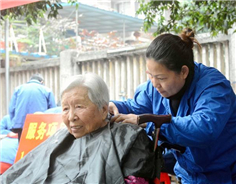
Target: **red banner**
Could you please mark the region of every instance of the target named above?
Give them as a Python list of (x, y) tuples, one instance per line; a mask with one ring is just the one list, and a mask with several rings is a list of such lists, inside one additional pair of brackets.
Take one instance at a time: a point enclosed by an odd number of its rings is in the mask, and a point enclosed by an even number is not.
[(20, 141), (19, 146), (15, 160), (15, 163), (20, 159), (22, 158), (30, 151), (41, 143), (56, 132), (59, 129), (64, 126), (65, 126), (61, 118), (61, 114), (27, 114), (26, 118)]

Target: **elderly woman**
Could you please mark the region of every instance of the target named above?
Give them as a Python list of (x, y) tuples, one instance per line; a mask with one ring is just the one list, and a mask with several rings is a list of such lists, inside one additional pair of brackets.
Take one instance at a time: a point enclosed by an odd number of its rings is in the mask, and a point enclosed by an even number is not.
[(150, 142), (144, 130), (136, 125), (117, 123), (110, 123), (108, 113), (109, 96), (107, 87), (104, 81), (98, 76), (92, 73), (84, 75), (74, 76), (67, 87), (63, 90), (61, 95), (62, 113), (62, 119), (67, 128), (62, 129), (57, 132), (15, 164), (6, 172), (1, 177), (2, 183), (54, 183), (58, 184), (67, 183), (100, 183), (114, 184), (129, 183), (134, 179), (139, 183), (148, 183), (148, 180), (152, 178), (154, 173), (154, 154), (152, 151), (152, 142)]

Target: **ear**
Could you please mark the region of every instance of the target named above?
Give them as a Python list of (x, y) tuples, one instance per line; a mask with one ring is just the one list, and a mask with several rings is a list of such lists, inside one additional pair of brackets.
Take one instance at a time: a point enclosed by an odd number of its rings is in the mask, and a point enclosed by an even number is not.
[(107, 117), (108, 111), (108, 105), (104, 105), (102, 108), (102, 113), (103, 119), (104, 121)]
[(181, 69), (181, 74), (184, 79), (186, 79), (189, 73), (189, 68), (185, 65), (183, 65)]

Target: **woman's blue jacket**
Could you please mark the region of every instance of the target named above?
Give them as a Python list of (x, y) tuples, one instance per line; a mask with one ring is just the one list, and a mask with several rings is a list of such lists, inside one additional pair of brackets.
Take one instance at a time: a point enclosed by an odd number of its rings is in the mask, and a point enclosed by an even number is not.
[(39, 81), (35, 80), (30, 80), (30, 81), (22, 85), (18, 86), (15, 90), (13, 95), (12, 96), (9, 108), (9, 112), (13, 129), (19, 128), (23, 128), (25, 120), (27, 114), (32, 114), (36, 112), (43, 112), (48, 109), (51, 108), (56, 107), (55, 98), (51, 89), (41, 84)]
[[(190, 87), (185, 92), (181, 100), (176, 116), (172, 116), (171, 123), (162, 125), (161, 130), (161, 135), (165, 137), (169, 143), (176, 144), (186, 147), (186, 151), (182, 154), (176, 151), (173, 152), (177, 160), (174, 170), (177, 176), (181, 178), (182, 183), (201, 184), (227, 184), (236, 183), (236, 97), (228, 80), (219, 71), (214, 68), (204, 66), (203, 64), (195, 63), (195, 71), (193, 80)], [(170, 106), (169, 99), (162, 97), (153, 86), (149, 79), (146, 83), (140, 85), (137, 89), (133, 98), (123, 102), (117, 101), (113, 101), (118, 108), (120, 113), (129, 114), (127, 113), (141, 114), (145, 113), (162, 114), (173, 114)]]

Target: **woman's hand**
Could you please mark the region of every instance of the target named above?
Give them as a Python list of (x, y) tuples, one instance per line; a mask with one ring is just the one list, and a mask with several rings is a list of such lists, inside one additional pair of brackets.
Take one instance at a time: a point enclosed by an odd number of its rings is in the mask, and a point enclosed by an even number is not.
[(118, 115), (119, 113), (119, 111), (115, 104), (113, 102), (109, 102), (109, 113), (113, 115)]
[(125, 123), (138, 124), (137, 120), (138, 116), (139, 115), (131, 114), (118, 114), (116, 115), (111, 118), (111, 122), (120, 122)]

